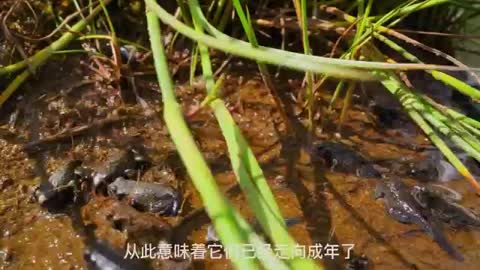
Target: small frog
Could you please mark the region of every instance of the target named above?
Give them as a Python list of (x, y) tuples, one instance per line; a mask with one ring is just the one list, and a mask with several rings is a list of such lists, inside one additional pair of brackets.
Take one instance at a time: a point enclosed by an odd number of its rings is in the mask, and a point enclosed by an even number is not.
[(131, 173), (137, 170), (141, 170), (150, 164), (150, 160), (138, 150), (131, 148), (126, 150), (120, 151), (109, 157), (109, 160), (105, 166), (95, 172), (93, 178), (93, 183), (95, 187), (97, 187), (103, 184), (108, 184), (115, 180), (117, 177), (126, 176)]
[(115, 181), (108, 185), (108, 193), (119, 198), (128, 197), (132, 206), (140, 210), (156, 213), (164, 215), (174, 216), (178, 214), (179, 209), (181, 202), (181, 195), (172, 187), (168, 185), (157, 183), (151, 183), (128, 180), (122, 177), (118, 177)]
[(440, 225), (431, 213), (423, 207), (418, 202), (412, 194), (410, 188), (400, 180), (395, 178), (396, 179), (386, 180), (378, 183), (375, 192), (375, 199), (382, 198), (383, 199), (387, 213), (396, 220), (403, 223), (414, 223), (419, 226), (438, 243), (440, 247), (446, 251), (449, 255), (457, 260), (462, 261), (464, 260), (463, 256), (447, 240), (443, 233)]
[(328, 141), (315, 144), (313, 153), (314, 157), (320, 157), (332, 171), (337, 171), (347, 173), (355, 172), (356, 176), (362, 177), (381, 178), (382, 176), (380, 172), (373, 166), (373, 163), (346, 145), (341, 143)]
[(425, 208), (430, 210), (433, 216), (446, 223), (454, 227), (471, 226), (480, 226), (480, 218), (477, 214), (457, 203), (449, 197), (447, 197), (426, 186), (420, 186), (416, 185), (411, 191), (414, 198)]
[(64, 201), (73, 198), (73, 192), (78, 183), (77, 182), (82, 176), (77, 174), (75, 170), (83, 163), (79, 160), (73, 160), (68, 162), (62, 166), (51, 175), (48, 180), (41, 183), (35, 190), (33, 194), (39, 204), (43, 206), (48, 206), (51, 204), (60, 204)]

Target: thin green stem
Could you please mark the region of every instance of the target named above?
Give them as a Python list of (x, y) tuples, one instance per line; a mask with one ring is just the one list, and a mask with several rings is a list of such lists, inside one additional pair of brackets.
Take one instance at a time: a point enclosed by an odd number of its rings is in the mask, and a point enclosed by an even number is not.
[[(185, 121), (181, 107), (176, 100), (173, 83), (168, 68), (167, 60), (161, 39), (161, 33), (160, 24), (154, 12), (150, 10), (147, 5), (147, 12), (146, 12), (148, 28), (152, 50), (154, 57), (154, 63), (161, 89), (164, 107), (164, 118), (172, 139), (187, 170), (206, 207), (206, 210), (212, 221), (227, 251), (233, 252), (241, 246), (247, 244), (247, 237), (244, 230), (242, 230), (236, 220), (235, 210), (230, 205), (221, 193), (211, 172), (196, 144)], [(250, 258), (233, 256), (231, 259), (237, 269), (259, 269), (256, 260)]]

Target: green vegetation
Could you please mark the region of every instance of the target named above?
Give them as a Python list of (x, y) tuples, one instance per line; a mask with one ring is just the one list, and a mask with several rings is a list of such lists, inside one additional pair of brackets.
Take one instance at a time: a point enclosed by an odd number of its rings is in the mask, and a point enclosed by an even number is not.
[[(213, 49), (255, 61), (264, 82), (273, 96), (287, 126), (290, 124), (267, 64), (305, 72), (305, 94), (307, 102), (309, 131), (313, 133), (315, 125), (314, 115), (318, 111), (314, 93), (328, 80), (338, 83), (331, 103), (341, 95), (341, 91), (346, 88), (344, 104), (340, 117), (340, 124), (344, 121), (357, 82), (378, 80), (391, 93), (397, 97), (410, 117), (480, 194), (480, 185), (445, 142), (446, 138), (480, 162), (480, 122), (432, 100), (407, 86), (401, 75), (406, 70), (424, 70), (435, 78), (476, 101), (480, 101), (480, 90), (446, 73), (445, 70), (467, 70), (466, 66), (445, 53), (437, 53), (457, 67), (425, 63), (405, 46), (400, 44), (408, 44), (432, 52), (437, 51), (393, 29), (414, 13), (433, 14), (431, 24), (443, 24), (434, 21), (441, 17), (445, 25), (460, 29), (467, 20), (458, 19), (455, 14), (466, 7), (473, 12), (466, 12), (460, 18), (472, 17), (475, 12), (480, 10), (480, 5), (465, 1), (431, 0), (411, 1), (309, 1), (303, 0), (283, 1), (295, 11), (299, 33), (302, 38), (303, 53), (291, 52), (282, 49), (261, 45), (257, 36), (256, 24), (247, 1), (211, 1), (210, 5), (201, 6), (197, 0), (177, 1), (180, 16), (175, 16), (167, 12), (165, 7), (154, 0), (145, 0), (145, 11), (151, 50), (163, 100), (163, 115), (172, 139), (218, 233), (227, 250), (233, 250), (241, 244), (252, 244), (262, 256), (256, 259), (233, 256), (232, 262), (239, 269), (322, 269), (310, 259), (298, 257), (295, 253), (295, 240), (289, 235), (276, 201), (265, 179), (263, 172), (250, 147), (221, 98), (217, 96), (217, 90), (222, 87), (223, 74), (215, 78), (212, 68), (210, 53)], [(167, 56), (168, 50), (162, 42), (162, 29), (168, 27), (176, 32), (174, 40), (188, 37), (196, 46), (192, 54), (192, 78), (199, 62), (206, 85), (207, 97), (201, 105), (211, 107), (218, 122), (227, 145), (232, 169), (249, 204), (265, 233), (274, 244), (288, 247), (283, 255), (289, 259), (279, 260), (270, 249), (264, 249), (264, 240), (255, 234), (245, 220), (221, 192), (187, 125), (181, 108), (175, 97), (174, 86), (168, 65)], [(118, 44), (126, 43), (138, 48), (148, 50), (135, 42), (118, 38), (107, 8), (111, 0), (103, 0), (90, 4), (76, 1), (79, 17), (78, 21), (48, 46), (22, 61), (0, 68), (0, 77), (17, 75), (0, 94), (0, 107), (28, 79), (30, 75), (55, 53), (60, 53), (74, 40), (100, 39), (107, 38), (111, 43), (118, 59)], [(312, 44), (309, 38), (316, 31), (312, 15), (319, 12), (328, 13), (330, 26), (341, 32), (339, 39), (347, 42), (349, 47), (341, 52), (333, 50), (330, 56), (316, 56), (312, 54)], [(109, 35), (96, 34), (98, 17), (105, 18)], [(397, 63), (389, 57), (384, 47), (402, 56), (405, 63)], [(131, 1), (131, 6), (138, 10), (139, 1)], [(236, 39), (229, 31), (240, 37)], [(446, 11), (449, 16), (443, 16)]]

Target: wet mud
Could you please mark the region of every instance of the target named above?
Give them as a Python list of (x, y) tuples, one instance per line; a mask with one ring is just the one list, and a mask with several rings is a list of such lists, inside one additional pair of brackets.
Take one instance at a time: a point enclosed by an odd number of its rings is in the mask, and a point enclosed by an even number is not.
[[(209, 221), (202, 209), (202, 204), (180, 161), (161, 116), (161, 96), (154, 77), (140, 75), (136, 80), (138, 93), (155, 113), (147, 114), (145, 107), (123, 101), (119, 93), (84, 65), (76, 65), (86, 59), (71, 59), (63, 61), (57, 60), (50, 63), (1, 109), (0, 144), (0, 269), (87, 269), (84, 258), (87, 238), (106, 240), (116, 250), (125, 251), (127, 244), (189, 243), (205, 243)], [(335, 172), (331, 166), (310, 157), (312, 141), (341, 141), (373, 162), (388, 160), (399, 164), (407, 157), (414, 162), (423, 158), (420, 151), (431, 146), (420, 131), (380, 127), (373, 120), (371, 111), (358, 96), (341, 130), (336, 129), (341, 102), (335, 105), (335, 113), (322, 112), (318, 120), (316, 138), (308, 138), (302, 125), (306, 115), (290, 97), (300, 92), (301, 79), (279, 79), (277, 83), (284, 87), (286, 103), (294, 121), (295, 140), (285, 135), (286, 128), (272, 98), (257, 74), (248, 74), (242, 77), (231, 72), (221, 93), (231, 110), (235, 120), (253, 149), (262, 166), (284, 217), (299, 217), (303, 221), (289, 228), (289, 232), (301, 245), (326, 244), (352, 244), (354, 253), (368, 257), (370, 269), (477, 269), (480, 262), (480, 230), (473, 228), (444, 228), (446, 238), (466, 257), (463, 263), (451, 258), (427, 235), (415, 225), (398, 223), (387, 214), (382, 202), (374, 199), (375, 185), (381, 179), (361, 176), (352, 171)], [(60, 211), (50, 212), (38, 205), (32, 195), (37, 186), (68, 160), (81, 159), (85, 166), (93, 168), (104, 166), (113, 152), (141, 144), (154, 165), (138, 177), (141, 181), (166, 184), (177, 189), (183, 196), (177, 216), (164, 216), (135, 209), (127, 199), (121, 200), (100, 192), (88, 191), (82, 203), (72, 203)], [(251, 220), (252, 213), (235, 184), (235, 178), (231, 170), (224, 140), (211, 110), (202, 109), (187, 119), (196, 140), (222, 189), (241, 213)], [(227, 260), (150, 260), (148, 266), (156, 269), (232, 269)], [(178, 80), (176, 93), (186, 115), (204, 99), (204, 89), (189, 86), (186, 82)], [(465, 181), (458, 179), (443, 184), (463, 195), (461, 205), (478, 211), (479, 199)], [(335, 260), (325, 258), (321, 261), (330, 269), (344, 269), (347, 249), (343, 249)], [(328, 89), (321, 90), (318, 99), (320, 104), (328, 104)], [(380, 162), (379, 171), (396, 174), (396, 166), (383, 167)], [(413, 184), (418, 180), (407, 178), (406, 183)]]

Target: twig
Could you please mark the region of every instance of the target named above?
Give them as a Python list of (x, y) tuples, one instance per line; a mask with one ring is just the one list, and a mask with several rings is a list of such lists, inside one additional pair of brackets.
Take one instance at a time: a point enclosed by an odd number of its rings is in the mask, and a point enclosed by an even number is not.
[[(76, 127), (66, 130), (54, 135), (41, 139), (31, 142), (27, 144), (23, 147), (23, 150), (29, 153), (37, 152), (44, 146), (64, 141), (69, 140), (74, 137), (82, 135), (89, 131), (98, 130), (117, 123), (121, 122), (134, 120), (138, 120), (140, 117), (124, 116), (116, 116), (108, 118), (99, 120), (89, 124)], [(145, 119), (145, 117), (143, 117), (139, 119)]]
[(449, 37), (453, 38), (466, 39), (480, 39), (480, 35), (468, 34), (464, 34), (444, 33), (440, 32), (424, 31), (413, 30), (403, 29), (391, 29), (398, 32), (407, 33), (411, 33), (424, 35), (441, 36)]
[[(466, 68), (468, 72), (469, 67), (458, 60), (452, 56), (439, 50), (426, 45), (416, 40), (398, 32), (387, 28), (386, 27), (384, 32), (388, 34), (406, 42), (412, 45), (420, 48), (424, 50), (446, 59), (456, 65), (460, 67)], [(474, 72), (469, 72), (476, 80), (480, 85), (480, 79), (478, 75)]]
[[(14, 33), (12, 34), (16, 36), (29, 41), (40, 41), (48, 39), (52, 37), (57, 33), (70, 21), (79, 15), (82, 15), (83, 18), (82, 12), (95, 5), (93, 3), (89, 5), (80, 10), (73, 13), (69, 15), (49, 34), (43, 37), (39, 38), (31, 38), (27, 36), (17, 33), (12, 32)], [(96, 1), (95, 4), (97, 3)]]
[(22, 47), (16, 39), (11, 33), (7, 25), (7, 20), (15, 8), (19, 5), (20, 1), (16, 1), (8, 11), (2, 21), (2, 30), (4, 33), (6, 39), (12, 42), (17, 50), (28, 66), (30, 72), (31, 72), (33, 75), (35, 70), (28, 57)]

